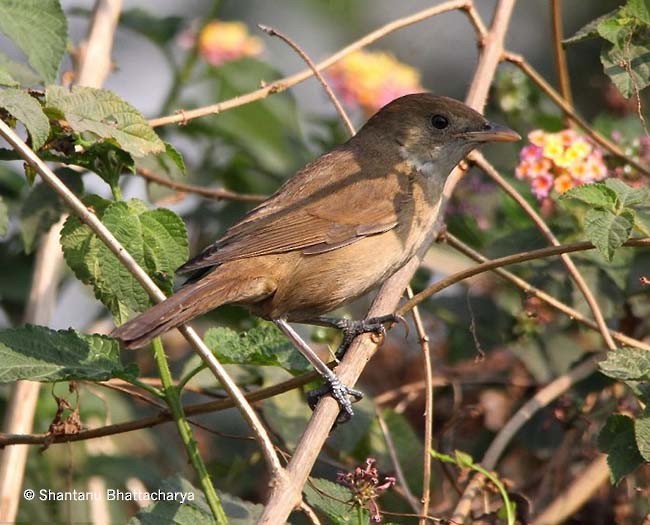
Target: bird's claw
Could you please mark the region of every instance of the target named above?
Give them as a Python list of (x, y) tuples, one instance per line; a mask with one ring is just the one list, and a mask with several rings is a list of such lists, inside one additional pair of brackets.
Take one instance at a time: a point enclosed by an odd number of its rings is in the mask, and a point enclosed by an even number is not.
[(337, 358), (341, 359), (357, 336), (366, 333), (376, 334), (382, 341), (386, 333), (386, 329), (384, 325), (387, 323), (393, 324), (398, 322), (405, 327), (406, 335), (408, 337), (408, 325), (403, 316), (396, 314), (387, 314), (389, 315), (380, 316), (362, 320), (352, 320), (342, 319), (340, 328), (343, 332), (343, 339), (336, 352)]
[(326, 379), (327, 384), (307, 393), (308, 404), (313, 411), (320, 400), (324, 395), (331, 395), (337, 402), (340, 408), (340, 411), (335, 424), (341, 424), (349, 421), (354, 414), (352, 408), (352, 403), (360, 401), (363, 397), (363, 393), (361, 391), (345, 386), (337, 376), (333, 376), (335, 377)]

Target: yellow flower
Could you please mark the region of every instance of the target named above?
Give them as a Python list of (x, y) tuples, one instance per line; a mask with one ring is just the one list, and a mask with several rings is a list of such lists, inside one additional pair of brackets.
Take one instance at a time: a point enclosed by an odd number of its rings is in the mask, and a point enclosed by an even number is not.
[(260, 38), (250, 36), (245, 25), (240, 22), (229, 22), (214, 20), (204, 27), (199, 36), (199, 54), (207, 62), (215, 66), (247, 56), (256, 56), (262, 52), (263, 46)]
[(359, 105), (366, 113), (373, 113), (380, 108), (394, 99), (406, 94), (424, 91), (420, 83), (420, 73), (414, 68), (400, 62), (389, 53), (381, 52), (358, 51), (347, 55), (328, 69), (328, 74), (334, 87), (339, 93), (346, 103)]
[(562, 139), (559, 135), (555, 134), (547, 134), (544, 141), (543, 150), (543, 156), (554, 161), (557, 165), (557, 161), (563, 157), (564, 151), (564, 147)]

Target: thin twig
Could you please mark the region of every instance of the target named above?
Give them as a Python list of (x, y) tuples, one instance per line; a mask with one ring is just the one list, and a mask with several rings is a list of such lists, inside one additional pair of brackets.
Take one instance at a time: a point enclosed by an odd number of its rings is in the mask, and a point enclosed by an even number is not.
[[(425, 402), (424, 425), (423, 452), (423, 470), (422, 493), (421, 499), (422, 507), (416, 511), (425, 516), (429, 514), (430, 500), (430, 493), (432, 462), (432, 457), (430, 453), (433, 447), (432, 443), (433, 425), (434, 394), (433, 376), (429, 338), (425, 329), (418, 309), (414, 308), (412, 314), (415, 327), (419, 342), (422, 355), (425, 377)], [(410, 286), (407, 289), (407, 296), (409, 299), (413, 297), (413, 292)], [(426, 518), (420, 518), (420, 525), (426, 525)]]
[[(540, 390), (513, 415), (493, 440), (480, 463), (485, 470), (493, 470), (501, 456), (512, 439), (526, 422), (530, 420), (538, 411), (547, 406), (574, 385), (587, 377), (597, 369), (596, 361), (590, 359), (580, 364), (568, 372), (560, 376)], [(475, 475), (467, 486), (452, 515), (452, 520), (459, 523), (463, 523), (471, 509), (472, 502), (477, 494), (484, 480), (482, 475)]]
[[(279, 480), (274, 485), (264, 511), (258, 523), (262, 525), (272, 525), (284, 523), (300, 498), (300, 492), (339, 413), (338, 403), (327, 395), (320, 400), (306, 428), (286, 469), (287, 481)], [(514, 0), (499, 0), (496, 7), (495, 16), (490, 29), (490, 36), (485, 38), (485, 45), (482, 49), (477, 68), (467, 100), (472, 107), (482, 109), (499, 60), (503, 52), (503, 43), (514, 4)], [(426, 248), (426, 247), (383, 284), (368, 313), (370, 317), (387, 314), (394, 311), (405, 289), (417, 268)], [(353, 386), (376, 348), (376, 343), (366, 334), (355, 339), (336, 371), (343, 384)], [(461, 170), (456, 169), (446, 182), (437, 212), (443, 207), (460, 176)], [(436, 7), (449, 9), (459, 5), (449, 2)], [(429, 16), (442, 12), (430, 10)]]
[[(136, 279), (155, 302), (163, 301), (166, 297), (153, 281), (96, 216), (88, 210), (85, 206), (7, 124), (0, 120), (0, 134), (21, 156), (65, 202), (74, 214), (94, 232)], [(282, 477), (282, 467), (269, 437), (260, 420), (235, 383), (207, 346), (203, 342), (193, 329), (183, 325), (179, 330), (194, 348), (228, 393), (235, 401), (242, 414), (252, 429), (262, 449), (265, 458), (272, 472)]]
[(506, 51), (503, 55), (503, 59), (517, 66), (555, 102), (555, 104), (591, 138), (602, 147), (631, 166), (644, 175), (650, 176), (650, 169), (624, 153), (619, 146), (596, 131), (583, 119), (576, 114), (574, 110), (552, 86), (535, 70), (525, 58), (520, 55)]
[[(80, 441), (124, 433), (151, 427), (174, 420), (171, 413), (166, 409), (155, 415), (134, 420), (81, 431), (73, 434), (58, 434), (54, 435), (46, 433), (36, 434), (16, 434), (0, 433), (0, 448), (18, 444), (28, 444), (32, 445), (48, 443), (53, 444)], [(320, 377), (316, 372), (309, 372), (280, 383), (248, 393), (245, 396), (249, 403), (260, 401), (306, 385)], [(184, 413), (188, 416), (192, 416), (220, 411), (232, 408), (236, 406), (235, 402), (230, 398), (226, 398), (205, 403), (201, 403), (183, 406)]]
[(395, 472), (399, 484), (402, 488), (405, 497), (415, 514), (422, 514), (418, 500), (411, 491), (404, 474), (390, 430), (382, 414), (380, 409), (376, 406), (376, 416)]
[(323, 88), (335, 107), (336, 110), (347, 129), (350, 136), (353, 136), (356, 132), (354, 127), (345, 111), (329, 85), (321, 74), (316, 65), (297, 43), (294, 42), (291, 38), (279, 31), (269, 26), (258, 24), (259, 28), (271, 36), (275, 36), (279, 38), (289, 45), (307, 64), (314, 75), (321, 84)]
[(571, 91), (570, 78), (567, 63), (566, 55), (562, 43), (563, 37), (562, 14), (562, 0), (550, 0), (553, 35), (553, 43), (557, 73), (560, 89), (562, 96), (569, 106), (573, 106), (573, 101)]
[[(516, 202), (534, 223), (545, 238), (554, 246), (559, 246), (560, 242), (542, 218), (514, 187), (478, 152), (470, 157), (493, 180)], [(568, 255), (561, 254), (560, 259), (578, 288), (584, 297), (592, 313), (607, 347), (611, 350), (617, 347), (610, 334), (605, 320), (597, 301), (589, 288), (584, 278)]]
[[(313, 73), (309, 68), (295, 74), (271, 83), (255, 91), (224, 101), (204, 107), (191, 110), (183, 110), (176, 114), (149, 120), (150, 125), (154, 127), (172, 124), (186, 123), (190, 120), (226, 111), (267, 97), (268, 95), (281, 92), (311, 77)], [(452, 0), (391, 22), (364, 36), (317, 64), (317, 69), (321, 71), (327, 68), (345, 56), (364, 47), (377, 40), (391, 33), (442, 13), (454, 10), (464, 10), (471, 2), (467, 0)]]
[(226, 200), (248, 202), (262, 202), (269, 196), (253, 194), (243, 194), (220, 188), (210, 188), (183, 183), (164, 178), (157, 175), (152, 171), (146, 168), (137, 168), (136, 172), (148, 181), (164, 186), (177, 191), (195, 194), (215, 200)]
[[(494, 268), (493, 272), (511, 282), (520, 288), (528, 295), (536, 297), (565, 314), (571, 319), (576, 321), (595, 330), (599, 330), (598, 326), (595, 322), (569, 306), (530, 284), (528, 282), (503, 268)], [(490, 260), (461, 241), (457, 238), (448, 232), (445, 235), (445, 241), (448, 245), (476, 261), (482, 263)], [(645, 350), (650, 351), (650, 346), (642, 341), (631, 337), (618, 331), (609, 330), (611, 336), (621, 344), (640, 348)]]
[[(439, 281), (416, 295), (397, 310), (396, 314), (403, 315), (414, 306), (442, 290), (456, 283), (484, 272), (504, 266), (557, 255), (564, 253), (570, 253), (590, 250), (596, 248), (589, 242), (578, 242), (569, 244), (548, 247), (519, 253), (491, 260), (458, 272)], [(633, 247), (645, 247), (650, 246), (650, 238), (635, 238), (625, 242), (622, 246)]]

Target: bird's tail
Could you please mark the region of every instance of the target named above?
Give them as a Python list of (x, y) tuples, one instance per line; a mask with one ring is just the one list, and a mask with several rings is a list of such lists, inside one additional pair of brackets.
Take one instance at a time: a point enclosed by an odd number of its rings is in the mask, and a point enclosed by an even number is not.
[(120, 340), (125, 348), (132, 349), (144, 346), (154, 338), (183, 324), (200, 315), (225, 304), (238, 302), (245, 303), (252, 303), (263, 299), (273, 293), (274, 289), (265, 279), (260, 279), (239, 280), (212, 274), (198, 281), (187, 285), (170, 297), (114, 330), (110, 335)]

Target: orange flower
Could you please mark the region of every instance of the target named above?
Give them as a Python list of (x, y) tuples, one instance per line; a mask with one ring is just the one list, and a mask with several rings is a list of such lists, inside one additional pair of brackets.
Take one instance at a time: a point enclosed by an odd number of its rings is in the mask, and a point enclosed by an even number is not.
[(326, 70), (333, 86), (346, 103), (360, 106), (367, 114), (371, 114), (394, 99), (407, 94), (425, 91), (420, 84), (420, 73), (414, 68), (400, 62), (391, 54), (383, 52), (357, 51), (346, 56)]
[(554, 189), (557, 193), (562, 194), (570, 189), (575, 186), (574, 182), (570, 175), (565, 173), (556, 178), (554, 182)]
[(228, 22), (215, 20), (208, 23), (199, 34), (199, 54), (208, 63), (215, 66), (244, 57), (259, 55), (264, 48), (260, 39), (249, 34), (245, 25), (240, 22)]

